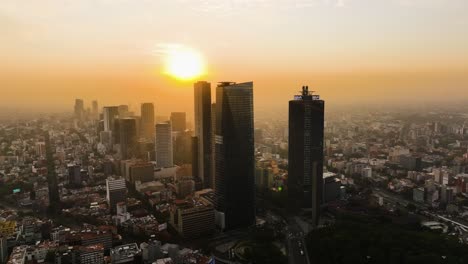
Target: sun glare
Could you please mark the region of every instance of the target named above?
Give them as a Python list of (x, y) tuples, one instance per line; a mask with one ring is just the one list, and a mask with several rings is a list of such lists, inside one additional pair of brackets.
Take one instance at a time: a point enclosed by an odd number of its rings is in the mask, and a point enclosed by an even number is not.
[(185, 80), (189, 80), (198, 77), (204, 73), (204, 63), (201, 55), (197, 52), (191, 49), (183, 47), (173, 47), (167, 51), (167, 54), (165, 70), (166, 74), (178, 79)]

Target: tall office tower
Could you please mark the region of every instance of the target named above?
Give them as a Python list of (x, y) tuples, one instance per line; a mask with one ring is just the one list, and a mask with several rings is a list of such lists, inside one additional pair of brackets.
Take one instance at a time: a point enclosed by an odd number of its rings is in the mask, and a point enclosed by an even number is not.
[(192, 163), (197, 162), (196, 168), (198, 169), (196, 176), (202, 180), (204, 188), (213, 188), (213, 177), (211, 172), (212, 156), (212, 125), (211, 102), (211, 86), (210, 82), (200, 81), (194, 84), (194, 106), (195, 128), (195, 137), (197, 137), (197, 153), (194, 157), (198, 159)]
[(320, 207), (322, 201), (323, 177), (323, 148), (324, 126), (324, 101), (317, 95), (312, 95), (309, 91), (307, 86), (303, 86), (301, 95), (297, 95), (289, 103), (289, 155), (288, 190), (291, 206), (291, 208), (299, 206), (302, 208), (312, 208), (312, 219), (315, 226), (318, 224)]
[(119, 107), (113, 106), (108, 106), (103, 108), (104, 126), (104, 131), (112, 131), (114, 127), (114, 123), (116, 118), (118, 118), (119, 113), (118, 108)]
[(74, 114), (75, 118), (76, 118), (81, 121), (83, 119), (85, 111), (84, 108), (84, 101), (81, 99), (76, 99), (75, 102), (74, 110)]
[(137, 123), (136, 119), (132, 118), (126, 118), (122, 119), (119, 119), (118, 123), (119, 125), (119, 133), (120, 141), (119, 139), (121, 154), (121, 158), (124, 160), (136, 157), (138, 148), (137, 147)]
[(215, 191), (216, 197), (216, 205), (218, 212), (224, 213), (224, 222), (220, 224), (224, 229), (229, 230), (251, 226), (255, 223), (255, 185), (254, 168), (255, 164), (254, 153), (253, 90), (253, 82), (239, 83), (223, 82), (218, 85), (216, 93), (216, 133), (215, 137), (216, 173), (216, 187)]
[(173, 167), (173, 152), (172, 131), (172, 127), (170, 122), (165, 123), (160, 123), (156, 124), (155, 128), (156, 135), (155, 148), (156, 162), (157, 166), (162, 167)]
[(98, 102), (99, 101), (95, 100), (93, 101), (92, 102), (92, 116), (94, 120), (98, 120), (99, 119), (99, 115)]
[(155, 118), (155, 114), (154, 107), (153, 103), (143, 103), (141, 106), (141, 133), (142, 137), (149, 141), (154, 142), (155, 133), (154, 132)]
[(115, 214), (117, 207), (116, 208), (117, 203), (122, 202), (126, 202), (126, 199), (127, 191), (125, 183), (125, 179), (121, 178), (118, 178), (110, 177), (106, 179), (106, 198), (108, 202), (111, 213)]
[(184, 132), (186, 129), (186, 113), (184, 112), (172, 112), (170, 118), (170, 119), (172, 126), (172, 131), (175, 132)]
[(127, 105), (120, 105), (119, 104), (118, 109), (119, 118), (124, 118), (128, 117), (129, 113), (129, 106)]
[(177, 133), (177, 134), (173, 136), (173, 147), (174, 163), (178, 165), (189, 164), (192, 162), (192, 137), (193, 131), (189, 130), (185, 130), (187, 131)]
[(59, 192), (57, 176), (55, 168), (55, 164), (53, 156), (53, 150), (50, 139), (49, 133), (45, 132), (46, 155), (47, 163), (47, 178), (49, 193), (49, 209), (50, 213), (55, 214), (59, 214), (61, 211), (60, 197)]

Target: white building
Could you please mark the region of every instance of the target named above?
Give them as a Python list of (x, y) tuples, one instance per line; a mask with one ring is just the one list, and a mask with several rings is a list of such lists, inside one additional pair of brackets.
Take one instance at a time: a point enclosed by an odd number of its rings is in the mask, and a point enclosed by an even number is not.
[(126, 194), (127, 190), (126, 188), (125, 179), (121, 178), (119, 178), (109, 177), (106, 181), (106, 192), (107, 196), (106, 197), (109, 204), (110, 211), (114, 213), (116, 212), (117, 207), (117, 203), (126, 201)]

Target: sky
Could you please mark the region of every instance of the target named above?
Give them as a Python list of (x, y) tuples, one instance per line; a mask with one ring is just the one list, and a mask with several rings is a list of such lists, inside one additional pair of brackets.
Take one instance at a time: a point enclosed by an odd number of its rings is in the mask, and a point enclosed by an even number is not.
[[(410, 104), (416, 102), (459, 101), (468, 99), (468, 1), (463, 0), (164, 0), (1, 0), (0, 5), (0, 108), (17, 109), (24, 111), (71, 111), (75, 98), (83, 98), (89, 106), (91, 100), (98, 99), (101, 105), (129, 104), (136, 109), (141, 102), (155, 102), (157, 115), (166, 115), (172, 111), (193, 111), (193, 95), (192, 84), (197, 80), (208, 80), (214, 85), (220, 81), (254, 81), (255, 108), (260, 111), (286, 109), (287, 103), (302, 85), (308, 85), (325, 99), (329, 105), (364, 104)], [(179, 45), (198, 51), (206, 62), (206, 73), (195, 80), (180, 81), (163, 74), (164, 46)]]

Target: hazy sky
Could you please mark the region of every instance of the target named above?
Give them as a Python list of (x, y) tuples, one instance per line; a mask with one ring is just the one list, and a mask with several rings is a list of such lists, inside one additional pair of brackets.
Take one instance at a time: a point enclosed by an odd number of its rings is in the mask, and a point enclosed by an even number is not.
[(127, 103), (137, 107), (141, 101), (154, 101), (159, 115), (172, 111), (192, 111), (192, 83), (172, 80), (161, 73), (164, 54), (160, 52), (162, 47), (173, 44), (183, 45), (201, 52), (207, 64), (208, 73), (200, 78), (214, 83), (218, 81), (254, 81), (256, 109), (283, 107), (301, 85), (306, 84), (316, 90), (331, 104), (340, 104), (347, 101), (360, 102), (379, 101), (396, 102), (431, 99), (458, 100), (468, 99), (468, 0), (187, 0), (0, 0), (0, 108), (72, 109), (74, 98), (97, 99), (103, 104)]

